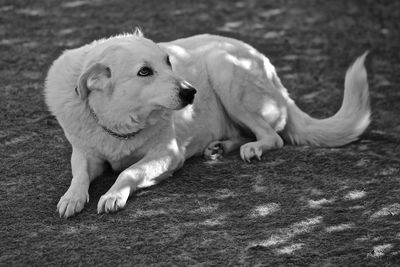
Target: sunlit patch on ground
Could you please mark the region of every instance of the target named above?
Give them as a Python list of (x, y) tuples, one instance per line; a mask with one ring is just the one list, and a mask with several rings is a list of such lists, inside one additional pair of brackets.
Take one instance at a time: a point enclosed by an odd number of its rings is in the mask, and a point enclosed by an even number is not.
[(276, 203), (268, 203), (266, 204), (257, 206), (254, 209), (251, 213), (251, 217), (261, 217), (269, 215), (276, 212), (280, 210), (280, 205)]
[(365, 209), (365, 206), (361, 205), (356, 205), (348, 208), (351, 210), (360, 210)]
[(40, 9), (40, 8), (35, 9), (23, 8), (25, 9), (21, 9), (17, 10), (17, 13), (29, 16), (44, 16), (45, 14), (45, 13), (44, 9)]
[(310, 191), (310, 195), (315, 196), (320, 196), (324, 194), (325, 193), (321, 190), (317, 188), (312, 188)]
[(84, 0), (79, 0), (75, 1), (70, 1), (66, 2), (61, 5), (64, 8), (78, 8), (87, 5), (98, 5), (103, 3), (105, 1), (101, 0), (96, 0), (92, 1)]
[(232, 191), (228, 189), (221, 189), (217, 191), (214, 195), (215, 198), (218, 199), (224, 199), (234, 197), (237, 195)]
[(371, 219), (374, 219), (385, 216), (394, 216), (400, 214), (400, 204), (398, 203), (393, 203), (395, 204), (388, 205), (382, 208), (371, 215)]
[(384, 244), (382, 245), (374, 246), (372, 251), (368, 254), (368, 256), (375, 257), (381, 257), (388, 253), (393, 246), (392, 244)]
[(196, 201), (198, 205), (199, 206), (195, 209), (188, 212), (195, 213), (202, 213), (200, 214), (207, 213), (211, 213), (217, 210), (219, 206), (218, 204), (204, 204), (199, 201)]
[(354, 223), (345, 223), (341, 224), (332, 226), (326, 227), (326, 231), (329, 233), (336, 232), (338, 232), (350, 229), (354, 227), (355, 226)]
[(58, 34), (62, 36), (64, 35), (68, 35), (73, 33), (78, 29), (74, 28), (65, 28), (67, 29), (63, 29), (58, 32)]
[(297, 235), (309, 232), (319, 224), (322, 222), (322, 217), (318, 216), (313, 218), (307, 219), (294, 224), (286, 228), (279, 229), (276, 234), (272, 234), (268, 239), (258, 242), (252, 242), (249, 246), (249, 248), (256, 247), (269, 247), (282, 244), (288, 242), (289, 240)]
[(354, 190), (350, 192), (345, 195), (344, 198), (346, 200), (355, 200), (360, 199), (366, 196), (366, 192), (362, 190)]
[(149, 217), (161, 215), (166, 215), (167, 213), (167, 211), (163, 209), (160, 209), (156, 210), (136, 210), (134, 213), (134, 217)]
[(301, 249), (306, 244), (302, 243), (295, 243), (297, 244), (292, 244), (287, 246), (281, 247), (283, 248), (275, 249), (275, 250), (277, 254), (291, 254), (296, 251)]
[(379, 173), (376, 174), (385, 176), (392, 175), (399, 173), (399, 168), (389, 167), (390, 168), (385, 168), (377, 172)]
[(21, 38), (12, 38), (8, 39), (1, 39), (0, 41), (0, 45), (15, 45), (19, 43), (21, 43), (25, 41), (25, 39)]
[(334, 198), (330, 199), (322, 198), (323, 199), (315, 200), (309, 200), (308, 202), (308, 206), (311, 208), (320, 208), (322, 205), (327, 204), (333, 203), (335, 200)]
[(215, 226), (224, 224), (227, 217), (228, 216), (223, 214), (214, 218), (208, 219), (200, 223), (200, 224), (208, 226)]

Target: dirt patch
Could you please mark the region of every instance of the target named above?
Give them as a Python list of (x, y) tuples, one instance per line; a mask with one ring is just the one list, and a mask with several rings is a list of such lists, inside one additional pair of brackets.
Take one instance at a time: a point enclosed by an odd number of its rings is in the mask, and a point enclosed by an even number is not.
[[(49, 0), (43, 1), (7, 0), (0, 3), (0, 215), (0, 265), (200, 265), (317, 265), (378, 265), (395, 265), (400, 260), (400, 91), (399, 31), (400, 3), (396, 1), (186, 1), (73, 1)], [(159, 185), (137, 193), (128, 203), (126, 209), (114, 215), (96, 215), (96, 205), (99, 198), (115, 180), (116, 174), (108, 171), (90, 187), (91, 201), (80, 215), (69, 220), (59, 219), (55, 210), (59, 198), (68, 187), (71, 176), (69, 162), (71, 149), (55, 119), (48, 112), (43, 100), (43, 81), (51, 62), (65, 49), (82, 45), (95, 39), (133, 30), (134, 26), (141, 26), (147, 36), (159, 42), (206, 32), (231, 36), (248, 42), (267, 55), (275, 65), (282, 80), (302, 109), (317, 117), (332, 115), (340, 105), (345, 70), (351, 61), (368, 48), (372, 51), (368, 64), (373, 122), (360, 141), (341, 148), (286, 147), (266, 154), (261, 162), (244, 164), (236, 154), (215, 162), (197, 158), (192, 159), (170, 179)]]

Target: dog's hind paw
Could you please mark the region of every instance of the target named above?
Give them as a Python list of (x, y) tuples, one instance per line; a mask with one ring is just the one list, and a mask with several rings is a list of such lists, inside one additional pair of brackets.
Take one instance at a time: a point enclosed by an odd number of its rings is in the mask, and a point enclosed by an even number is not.
[(67, 218), (72, 216), (78, 213), (83, 209), (85, 204), (89, 201), (89, 197), (88, 193), (73, 191), (75, 190), (68, 190), (61, 198), (58, 203), (57, 205), (57, 209), (60, 217)]
[(205, 149), (203, 154), (206, 159), (211, 160), (215, 160), (222, 157), (224, 153), (224, 147), (221, 141), (213, 141), (215, 142), (211, 142), (206, 149)]
[(250, 142), (245, 144), (240, 147), (240, 155), (242, 159), (243, 160), (249, 163), (250, 163), (251, 159), (255, 157), (257, 157), (258, 160), (261, 160), (261, 157), (263, 152), (258, 143), (259, 142)]

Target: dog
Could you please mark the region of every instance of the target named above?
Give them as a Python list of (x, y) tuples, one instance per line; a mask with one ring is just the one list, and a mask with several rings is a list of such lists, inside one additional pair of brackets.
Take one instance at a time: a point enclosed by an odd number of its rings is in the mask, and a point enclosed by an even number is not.
[(179, 169), (187, 158), (203, 154), (210, 159), (238, 150), (242, 159), (247, 162), (259, 158), (269, 150), (280, 148), (286, 143), (296, 145), (307, 145), (332, 147), (344, 145), (357, 139), (369, 125), (370, 119), (369, 92), (366, 72), (364, 63), (367, 53), (357, 58), (346, 73), (342, 106), (334, 116), (326, 119), (315, 119), (300, 110), (289, 96), (268, 58), (249, 45), (235, 39), (214, 35), (205, 34), (158, 44), (144, 37), (140, 29), (130, 34), (124, 34), (96, 41), (78, 48), (65, 51), (50, 67), (45, 84), (45, 99), (50, 111), (56, 117), (72, 147), (71, 165), (72, 169), (72, 179), (70, 187), (58, 202), (57, 209), (60, 217), (68, 218), (80, 212), (89, 200), (88, 189), (91, 182), (102, 173), (107, 163), (120, 174), (110, 189), (99, 199), (97, 213), (112, 213), (124, 208), (129, 196), (139, 189), (151, 186), (172, 175), (175, 170)]

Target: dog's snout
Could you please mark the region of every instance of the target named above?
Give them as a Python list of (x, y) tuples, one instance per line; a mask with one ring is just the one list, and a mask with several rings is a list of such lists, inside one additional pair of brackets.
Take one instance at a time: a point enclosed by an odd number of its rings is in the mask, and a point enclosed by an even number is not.
[(194, 89), (194, 88), (189, 82), (185, 81), (181, 81), (180, 83), (179, 81), (179, 85), (180, 89)]
[(189, 83), (185, 81), (181, 81), (179, 85), (179, 96), (182, 101), (186, 104), (192, 104), (194, 99), (194, 95), (196, 94), (196, 89)]

